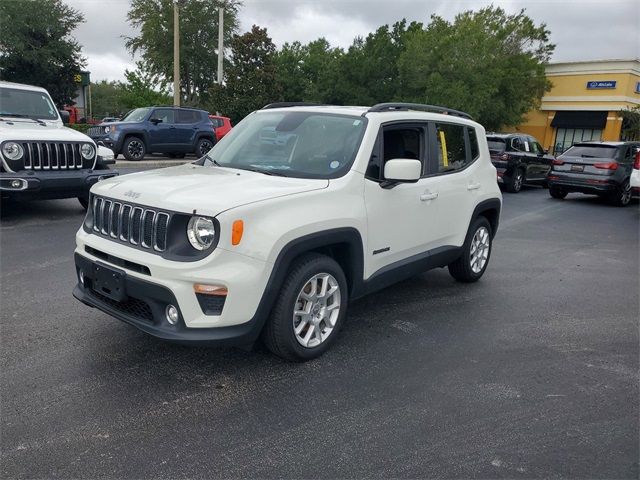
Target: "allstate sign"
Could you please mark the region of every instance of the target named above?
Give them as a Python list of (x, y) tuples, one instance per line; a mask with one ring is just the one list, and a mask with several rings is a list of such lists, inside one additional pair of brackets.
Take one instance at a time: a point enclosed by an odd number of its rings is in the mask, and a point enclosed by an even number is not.
[(617, 81), (588, 81), (587, 84), (587, 89), (615, 89)]

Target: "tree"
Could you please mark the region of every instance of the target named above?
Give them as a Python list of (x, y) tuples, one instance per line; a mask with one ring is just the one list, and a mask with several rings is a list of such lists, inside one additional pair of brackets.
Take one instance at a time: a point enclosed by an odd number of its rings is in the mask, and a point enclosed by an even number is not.
[(161, 81), (157, 75), (150, 74), (149, 70), (143, 62), (140, 61), (136, 63), (136, 70), (133, 71), (125, 70), (126, 83), (122, 86), (122, 90), (118, 98), (120, 102), (127, 110), (135, 108), (157, 105), (169, 105), (173, 104), (173, 98), (170, 96), (165, 84)]
[[(224, 8), (224, 35), (226, 44), (237, 29), (237, 14), (240, 3), (238, 0), (191, 0), (180, 2), (180, 81), (181, 97), (186, 104), (197, 105), (215, 80), (217, 71), (218, 23), (218, 7)], [(125, 45), (132, 55), (139, 54), (144, 61), (149, 74), (158, 76), (168, 83), (173, 81), (173, 0), (131, 0), (131, 6), (127, 16), (129, 23), (140, 32), (137, 36), (127, 38)]]
[(81, 47), (70, 33), (85, 19), (81, 13), (65, 4), (60, 0), (30, 0), (26, 1), (0, 1), (0, 79), (40, 86), (47, 89), (58, 107), (72, 104), (77, 87), (75, 77), (85, 65), (85, 60), (81, 54)]
[(621, 134), (621, 138), (625, 140), (640, 140), (640, 107), (636, 107), (632, 108), (629, 107), (619, 112), (622, 119)]
[(232, 61), (231, 65), (226, 71), (226, 82), (224, 86), (215, 85), (211, 90), (211, 100), (210, 111), (219, 111), (230, 117), (236, 123), (252, 111), (258, 109), (271, 102), (282, 100), (282, 91), (276, 77), (275, 52), (276, 48), (271, 39), (267, 34), (267, 30), (254, 25), (250, 31), (242, 35), (235, 35), (231, 42)]
[(475, 12), (467, 11), (457, 15), (452, 23), (433, 15), (427, 28), (408, 33), (406, 50), (399, 57), (399, 81), (403, 88), (396, 95), (396, 100), (410, 101), (443, 105), (468, 112), (488, 129), (496, 130), (505, 125), (515, 125), (521, 122), (527, 112), (539, 106), (541, 96), (552, 87), (545, 75), (545, 65), (549, 60), (555, 46), (549, 42), (549, 32), (544, 24), (536, 26), (531, 18), (525, 15), (524, 10), (514, 15), (507, 15), (503, 9), (491, 6)]

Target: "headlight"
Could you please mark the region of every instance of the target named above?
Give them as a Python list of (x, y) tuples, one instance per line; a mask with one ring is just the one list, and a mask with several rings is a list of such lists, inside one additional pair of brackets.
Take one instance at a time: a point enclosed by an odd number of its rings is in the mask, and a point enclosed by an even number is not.
[(21, 145), (17, 143), (13, 142), (6, 142), (2, 148), (2, 152), (5, 157), (10, 160), (19, 160), (23, 155), (24, 151)]
[(107, 127), (104, 127), (104, 131), (107, 135), (111, 130), (112, 129), (108, 126), (105, 126)]
[(83, 158), (88, 160), (93, 158), (95, 153), (95, 151), (94, 147), (90, 144), (83, 144), (81, 147), (81, 153)]
[(213, 220), (203, 217), (194, 216), (189, 220), (187, 228), (187, 236), (192, 246), (196, 249), (201, 251), (209, 248), (213, 244), (216, 235), (215, 226)]

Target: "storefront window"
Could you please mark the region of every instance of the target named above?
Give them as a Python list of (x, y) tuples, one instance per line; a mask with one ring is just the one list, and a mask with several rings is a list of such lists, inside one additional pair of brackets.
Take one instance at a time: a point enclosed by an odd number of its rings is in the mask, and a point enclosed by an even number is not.
[(559, 155), (565, 151), (575, 143), (586, 141), (600, 141), (602, 136), (602, 129), (582, 129), (562, 128), (558, 128), (556, 134), (556, 140), (554, 146), (554, 155)]

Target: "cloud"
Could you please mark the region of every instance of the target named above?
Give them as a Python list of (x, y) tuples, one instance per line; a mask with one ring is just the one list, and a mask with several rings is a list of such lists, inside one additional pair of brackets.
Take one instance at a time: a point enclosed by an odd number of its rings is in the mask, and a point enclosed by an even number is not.
[[(277, 46), (298, 40), (305, 43), (323, 36), (334, 46), (348, 47), (356, 36), (365, 36), (381, 25), (393, 23), (403, 18), (428, 23), (430, 16), (436, 14), (450, 20), (463, 10), (475, 10), (492, 4), (503, 7), (508, 13), (515, 13), (524, 8), (537, 24), (545, 23), (551, 32), (551, 40), (557, 45), (553, 58), (554, 62), (622, 58), (640, 58), (640, 30), (637, 26), (640, 19), (640, 3), (636, 0), (567, 0), (563, 1), (545, 0), (497, 0), (491, 1), (463, 0), (279, 0), (245, 0), (239, 15), (241, 31), (248, 31), (254, 23), (266, 28)], [(87, 22), (76, 30), (75, 35), (82, 45), (94, 80), (109, 79), (123, 79), (124, 69), (132, 67), (133, 61), (125, 49), (123, 36), (132, 36), (135, 32), (126, 21), (129, 0), (65, 0), (84, 14)]]

